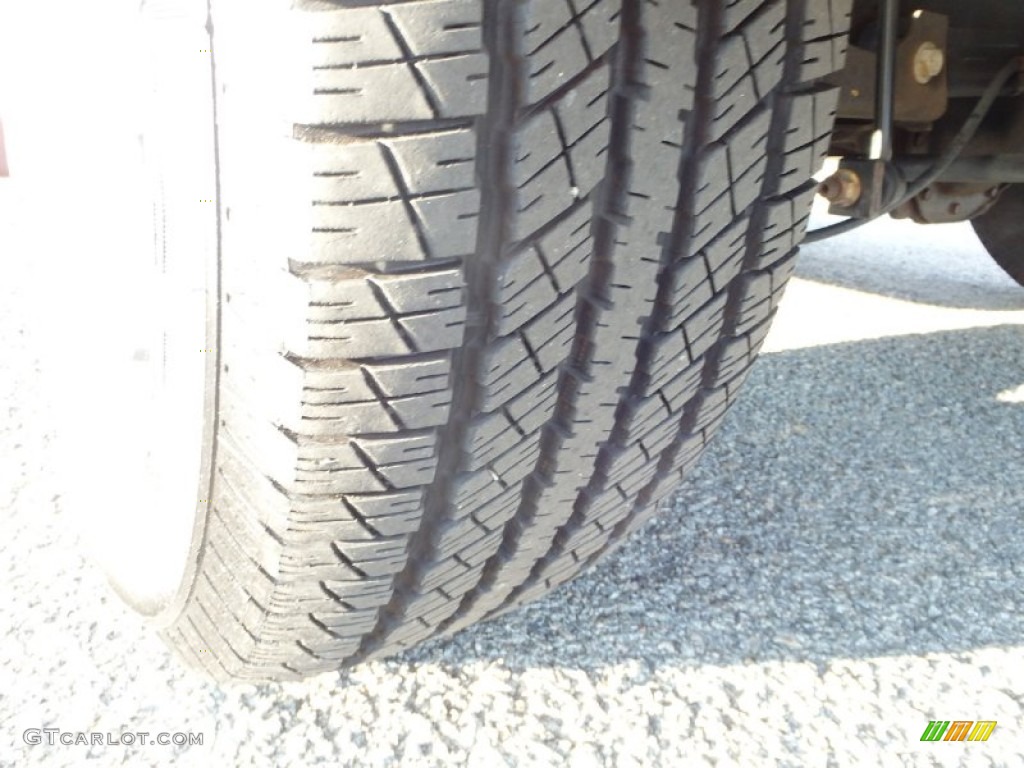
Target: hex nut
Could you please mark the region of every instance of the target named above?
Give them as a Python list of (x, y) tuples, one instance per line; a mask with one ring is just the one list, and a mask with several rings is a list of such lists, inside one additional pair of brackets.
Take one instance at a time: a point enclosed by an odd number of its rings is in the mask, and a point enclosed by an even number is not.
[(857, 203), (862, 194), (862, 183), (858, 174), (847, 168), (842, 168), (823, 181), (817, 191), (833, 205), (841, 207), (849, 207)]

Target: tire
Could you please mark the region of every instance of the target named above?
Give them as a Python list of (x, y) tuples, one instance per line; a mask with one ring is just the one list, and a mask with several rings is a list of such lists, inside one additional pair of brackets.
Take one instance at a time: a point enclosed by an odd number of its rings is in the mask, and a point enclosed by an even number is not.
[(220, 292), (213, 470), (185, 583), (157, 618), (167, 639), (185, 658), (219, 678), (295, 678), (385, 656), (506, 611), (569, 581), (636, 529), (697, 461), (747, 375), (791, 272), (815, 187), (811, 179), (827, 151), (837, 94), (820, 80), (842, 67), (850, 2), (643, 2), (639, 0), (432, 0), (385, 3), (306, 2), (301, 10), (213, 0), (212, 19), (219, 158)]
[(982, 215), (972, 220), (972, 226), (988, 253), (1005, 272), (1020, 285), (1024, 286), (1024, 248), (1020, 247), (1024, 239), (1024, 184), (1014, 184), (1004, 190), (994, 205)]

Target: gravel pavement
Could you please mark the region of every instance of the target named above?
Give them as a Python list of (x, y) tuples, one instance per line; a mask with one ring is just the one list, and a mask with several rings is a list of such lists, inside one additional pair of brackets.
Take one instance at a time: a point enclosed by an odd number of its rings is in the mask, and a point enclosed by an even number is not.
[[(5, 259), (0, 274), (0, 402), (0, 503), (3, 507), (0, 702), (0, 765), (80, 766), (86, 757), (107, 765), (463, 765), (734, 765), (738, 766), (959, 765), (1024, 766), (1024, 532), (1024, 293), (991, 265), (967, 226), (925, 228), (885, 221), (846, 239), (809, 248), (747, 390), (694, 476), (652, 523), (590, 574), (531, 607), (396, 659), (296, 684), (218, 687), (180, 665), (147, 627), (112, 595), (78, 543), (81, 516), (67, 506), (62, 479), (52, 471), (58, 426), (48, 391), (74, 392), (74, 381), (50, 381), (34, 322), (54, 274), (32, 258)], [(26, 746), (22, 734), (28, 727), (95, 732), (201, 732), (202, 746)], [(998, 720), (987, 744), (921, 744), (919, 737), (930, 719)]]

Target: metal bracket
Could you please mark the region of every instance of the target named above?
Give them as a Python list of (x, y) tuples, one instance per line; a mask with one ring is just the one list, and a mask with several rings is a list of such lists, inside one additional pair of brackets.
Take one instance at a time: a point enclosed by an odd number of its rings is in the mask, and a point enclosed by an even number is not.
[[(930, 124), (945, 114), (948, 103), (948, 81), (945, 53), (948, 49), (949, 23), (947, 16), (927, 11), (914, 11), (907, 21), (907, 28), (903, 37), (896, 46), (893, 79), (894, 98), (893, 111), (893, 122), (907, 124)], [(875, 122), (877, 113), (877, 51), (850, 44), (847, 55), (846, 66), (832, 81), (840, 88), (837, 117)]]

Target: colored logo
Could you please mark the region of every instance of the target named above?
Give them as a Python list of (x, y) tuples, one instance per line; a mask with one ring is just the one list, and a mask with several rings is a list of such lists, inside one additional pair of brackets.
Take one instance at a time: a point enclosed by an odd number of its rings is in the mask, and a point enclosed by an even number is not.
[(930, 721), (922, 736), (920, 741), (987, 741), (997, 725), (997, 721)]

